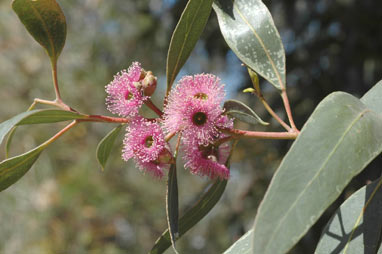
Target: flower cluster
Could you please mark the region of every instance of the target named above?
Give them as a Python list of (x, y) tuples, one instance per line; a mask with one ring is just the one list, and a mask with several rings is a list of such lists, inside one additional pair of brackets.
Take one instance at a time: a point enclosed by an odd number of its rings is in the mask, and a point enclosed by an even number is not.
[(181, 79), (176, 87), (171, 90), (161, 118), (153, 119), (147, 119), (139, 115), (139, 109), (149, 98), (154, 92), (156, 85), (156, 79), (151, 72), (147, 72), (142, 69), (139, 63), (135, 63), (126, 71), (122, 71), (115, 76), (113, 81), (105, 87), (108, 94), (106, 101), (108, 110), (115, 114), (131, 119), (124, 141), (123, 156), (124, 160), (134, 159), (139, 168), (143, 171), (148, 172), (157, 177), (162, 177), (165, 170), (169, 168), (171, 163), (175, 163), (168, 140), (176, 134), (180, 135), (180, 148), (184, 153), (185, 168), (189, 169), (191, 173), (216, 178), (229, 179), (229, 170), (225, 165), (230, 152), (230, 147), (226, 142), (222, 142), (227, 136), (221, 132), (221, 129), (229, 129), (233, 127), (233, 122), (225, 115), (221, 105), (225, 95), (224, 87), (216, 76), (209, 74), (201, 74), (193, 76), (186, 76)]

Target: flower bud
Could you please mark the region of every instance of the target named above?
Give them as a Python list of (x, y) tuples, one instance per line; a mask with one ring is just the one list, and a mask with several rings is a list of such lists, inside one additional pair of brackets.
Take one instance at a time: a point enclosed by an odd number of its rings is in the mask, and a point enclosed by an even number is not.
[(157, 79), (153, 74), (151, 71), (148, 71), (145, 77), (142, 82), (142, 86), (144, 95), (147, 96), (151, 96), (155, 91), (157, 83)]

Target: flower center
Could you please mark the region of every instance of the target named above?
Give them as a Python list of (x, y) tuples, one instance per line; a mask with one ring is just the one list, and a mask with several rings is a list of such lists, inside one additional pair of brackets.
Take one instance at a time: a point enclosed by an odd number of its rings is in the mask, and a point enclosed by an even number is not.
[(125, 99), (128, 100), (132, 99), (133, 98), (133, 94), (128, 91), (127, 91), (125, 95)]
[(194, 98), (202, 100), (207, 100), (208, 99), (208, 95), (204, 93), (198, 93), (194, 95)]
[(145, 144), (144, 142), (145, 147), (149, 148), (153, 145), (154, 141), (152, 136), (148, 136), (145, 140)]
[(205, 124), (207, 120), (207, 115), (203, 112), (198, 112), (193, 115), (192, 120), (195, 125), (200, 126)]

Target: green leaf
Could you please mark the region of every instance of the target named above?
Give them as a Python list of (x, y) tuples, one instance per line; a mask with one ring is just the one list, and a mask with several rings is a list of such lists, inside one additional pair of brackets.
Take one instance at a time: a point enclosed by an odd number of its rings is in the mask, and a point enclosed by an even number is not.
[[(179, 238), (184, 234), (203, 218), (207, 215), (210, 210), (214, 207), (219, 200), (223, 193), (227, 184), (227, 180), (216, 180), (216, 182), (210, 187), (196, 204), (187, 212), (180, 218), (179, 223)], [(168, 228), (157, 241), (150, 252), (150, 254), (160, 254), (164, 252), (167, 248), (171, 246), (171, 241)]]
[(382, 117), (369, 109), (358, 99), (346, 93), (336, 92), (325, 98), (317, 107), (305, 125), (276, 172), (260, 206), (255, 220), (253, 244), (254, 248), (253, 254), (279, 254), (286, 253), (308, 230), (317, 220), (324, 211), (340, 194), (352, 178), (364, 169), (382, 150)]
[(381, 242), (382, 218), (382, 179), (380, 179), (360, 189), (344, 202), (331, 219), (325, 228), (317, 247), (315, 254), (340, 253), (347, 254), (376, 253), (382, 253), (382, 249), (378, 252)]
[(169, 92), (176, 77), (182, 67), (190, 55), (204, 29), (209, 17), (213, 0), (189, 0), (173, 33), (170, 43), (167, 59), (167, 93)]
[(242, 62), (266, 79), (278, 89), (285, 89), (285, 52), (278, 32), (274, 24), (272, 17), (267, 8), (260, 0), (215, 0), (213, 6), (218, 18), (220, 29), (228, 45), (234, 52)]
[(85, 115), (69, 111), (61, 110), (48, 109), (46, 110), (35, 110), (33, 111), (34, 113), (22, 119), (17, 125), (39, 124), (44, 123), (53, 123), (72, 120), (79, 119), (85, 119), (88, 117)]
[(103, 171), (104, 169), (107, 161), (111, 153), (113, 146), (118, 135), (123, 125), (119, 125), (107, 134), (100, 142), (97, 147), (96, 152), (96, 156), (98, 161), (102, 168)]
[(58, 3), (54, 0), (13, 0), (12, 7), (28, 31), (41, 46), (45, 48), (53, 64), (54, 62), (55, 64), (64, 46), (66, 37), (66, 22), (65, 17)]
[(251, 247), (253, 236), (253, 229), (251, 229), (239, 239), (228, 249), (223, 253), (226, 254), (248, 254), (252, 253), (252, 249)]
[(38, 158), (40, 154), (45, 148), (48, 144), (42, 144), (34, 149), (25, 153), (5, 160), (0, 163), (0, 191), (4, 190), (13, 184), (21, 178), (31, 167)]
[(378, 113), (381, 113), (382, 115), (382, 80), (381, 80), (361, 98), (361, 101), (369, 108)]
[(250, 124), (254, 124), (254, 125), (259, 123), (263, 125), (268, 125), (270, 124), (266, 122), (261, 119), (253, 110), (243, 103), (239, 101), (235, 100), (227, 100), (224, 104), (223, 108), (225, 109), (225, 114), (231, 115), (232, 116), (242, 121)]
[(177, 177), (176, 168), (176, 164), (172, 164), (170, 170), (169, 170), (167, 187), (166, 208), (167, 214), (168, 228), (170, 235), (171, 242), (175, 251), (176, 251), (176, 249), (175, 242), (179, 234), (179, 223), (178, 219), (179, 215), (178, 190)]

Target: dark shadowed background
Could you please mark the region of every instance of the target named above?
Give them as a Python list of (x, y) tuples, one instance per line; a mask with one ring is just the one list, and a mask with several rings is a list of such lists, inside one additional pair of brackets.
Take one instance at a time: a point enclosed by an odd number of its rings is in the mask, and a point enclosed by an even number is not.
[[(94, 254), (147, 253), (156, 239), (166, 227), (165, 206), (165, 179), (156, 180), (139, 172), (132, 163), (123, 162), (120, 155), (121, 136), (106, 169), (103, 173), (95, 160), (96, 145), (114, 125), (93, 123), (79, 125), (46, 150), (32, 169), (17, 183), (0, 194), (0, 253), (89, 253)], [(373, 0), (320, 0), (316, 1), (298, 0), (264, 1), (270, 9), (283, 41), (287, 60), (287, 87), (297, 124), (300, 129), (318, 103), (331, 92), (340, 90), (360, 96), (382, 78), (382, 2)], [(132, 61), (139, 61), (146, 70), (151, 70), (158, 76), (159, 88), (153, 101), (160, 105), (164, 95), (166, 55), (171, 34), (187, 0), (119, 0), (111, 1), (89, 0), (58, 1), (67, 17), (68, 29), (67, 42), (59, 60), (59, 78), (63, 99), (71, 106), (85, 113), (106, 114), (104, 86), (113, 79), (115, 73), (129, 66)], [(275, 170), (292, 142), (286, 141), (241, 140), (234, 154), (231, 171), (232, 176), (222, 199), (209, 215), (178, 242), (180, 253), (221, 253), (252, 226), (257, 207)], [(48, 59), (45, 53), (26, 31), (10, 7), (10, 1), (0, 0), (0, 120), (3, 121), (27, 109), (35, 97), (52, 100), (54, 95)], [(216, 16), (213, 12), (201, 39), (178, 77), (204, 72), (218, 75), (226, 85), (227, 97), (243, 100), (264, 118), (271, 121), (270, 131), (282, 130), (267, 114), (256, 98), (240, 91), (251, 85), (246, 70), (225, 43), (219, 31)], [(341, 196), (291, 252), (295, 254), (313, 253), (323, 227), (339, 204), (355, 190), (381, 175), (382, 161), (380, 156), (360, 175), (356, 177)], [(12, 154), (18, 154), (37, 145), (55, 133), (63, 124), (22, 127), (18, 129), (12, 148)], [(195, 202), (209, 181), (193, 175), (179, 168), (180, 203), (182, 212)], [(280, 115), (284, 116), (281, 101), (272, 86), (261, 80), (265, 95), (269, 102)], [(248, 126), (241, 124), (240, 128), (262, 130), (260, 126)]]

